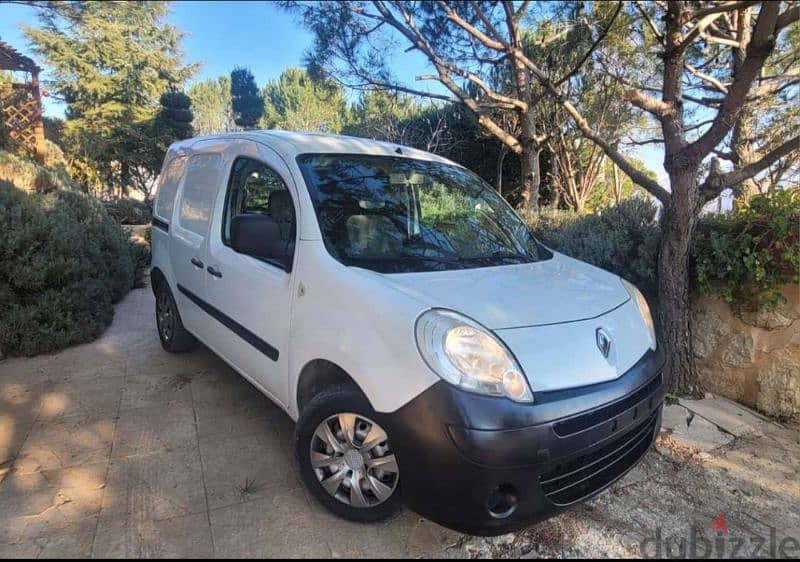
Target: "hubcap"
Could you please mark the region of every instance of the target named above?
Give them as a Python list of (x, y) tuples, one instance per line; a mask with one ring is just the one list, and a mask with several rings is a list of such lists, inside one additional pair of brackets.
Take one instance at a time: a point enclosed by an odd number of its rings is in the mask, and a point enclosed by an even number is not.
[(387, 434), (378, 424), (366, 417), (352, 413), (343, 413), (331, 416), (319, 424), (312, 438), (310, 449), (311, 463), (318, 480), (326, 491), (342, 503), (359, 508), (373, 507), (382, 503), (391, 497), (397, 486), (399, 478), (399, 469), (394, 455), (389, 446)]
[(156, 306), (156, 311), (158, 328), (161, 335), (165, 341), (170, 341), (172, 337), (174, 329), (174, 319), (169, 298), (165, 291), (161, 291), (157, 297)]

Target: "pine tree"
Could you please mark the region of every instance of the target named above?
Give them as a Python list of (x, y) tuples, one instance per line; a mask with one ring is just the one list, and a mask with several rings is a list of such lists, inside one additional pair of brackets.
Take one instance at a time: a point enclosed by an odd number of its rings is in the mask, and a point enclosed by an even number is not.
[(231, 73), (231, 91), (232, 105), (235, 123), (239, 126), (248, 129), (254, 128), (264, 114), (264, 101), (259, 92), (252, 74), (249, 69), (237, 67)]
[(227, 74), (214, 79), (209, 79), (194, 83), (187, 92), (191, 100), (194, 117), (193, 124), (196, 134), (204, 135), (229, 132), (237, 129), (233, 117), (230, 78)]
[(342, 122), (346, 112), (346, 103), (344, 93), (338, 85), (329, 81), (312, 79), (306, 70), (295, 68), (287, 68), (277, 80), (270, 80), (263, 89), (265, 113), (261, 123), (263, 127), (310, 132), (340, 133), (342, 129)]
[(168, 11), (168, 3), (132, 2), (44, 2), (38, 4), (40, 27), (25, 26), (24, 30), (34, 49), (49, 67), (54, 95), (66, 102), (66, 144), (71, 157), (97, 170), (107, 190), (123, 193), (142, 178), (142, 171), (134, 169), (141, 144), (151, 141), (152, 120), (157, 116), (159, 97), (171, 88), (179, 88), (196, 72), (196, 66), (184, 64), (180, 44), (183, 34), (164, 21)]

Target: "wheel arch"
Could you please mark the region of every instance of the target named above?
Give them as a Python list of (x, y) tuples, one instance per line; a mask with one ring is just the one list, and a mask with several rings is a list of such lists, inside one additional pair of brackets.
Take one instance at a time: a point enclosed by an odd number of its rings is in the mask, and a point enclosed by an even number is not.
[(325, 359), (317, 358), (306, 363), (298, 376), (295, 395), (298, 416), (307, 404), (322, 390), (331, 386), (340, 385), (351, 386), (359, 391), (372, 406), (369, 399), (352, 376), (334, 362)]
[(167, 283), (166, 277), (159, 267), (153, 267), (150, 273), (151, 289), (154, 295), (159, 284), (163, 283)]

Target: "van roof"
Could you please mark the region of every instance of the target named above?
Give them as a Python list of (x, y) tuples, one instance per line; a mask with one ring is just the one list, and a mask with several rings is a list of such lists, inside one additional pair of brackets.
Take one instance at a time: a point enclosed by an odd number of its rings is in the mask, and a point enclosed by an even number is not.
[(407, 146), (351, 136), (316, 133), (308, 133), (274, 130), (254, 130), (197, 137), (177, 142), (170, 147), (170, 151), (187, 150), (191, 152), (198, 149), (197, 145), (204, 141), (232, 139), (247, 139), (266, 144), (286, 157), (293, 159), (299, 154), (317, 153), (366, 154), (407, 157), (420, 160), (433, 161), (454, 165), (458, 165), (440, 156)]

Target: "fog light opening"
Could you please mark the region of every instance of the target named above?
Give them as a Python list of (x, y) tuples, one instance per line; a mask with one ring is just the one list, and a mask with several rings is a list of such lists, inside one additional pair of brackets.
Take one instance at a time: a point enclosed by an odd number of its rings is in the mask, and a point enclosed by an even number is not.
[(496, 519), (503, 519), (512, 515), (516, 509), (517, 505), (517, 495), (515, 487), (509, 483), (499, 484), (489, 495), (487, 502), (487, 508), (490, 515)]

